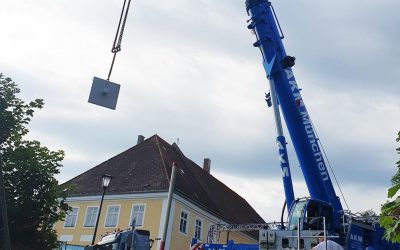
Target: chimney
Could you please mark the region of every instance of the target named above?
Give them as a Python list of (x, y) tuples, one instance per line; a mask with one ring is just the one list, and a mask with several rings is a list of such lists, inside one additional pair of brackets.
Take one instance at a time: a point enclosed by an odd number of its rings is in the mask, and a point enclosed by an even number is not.
[(208, 158), (204, 158), (203, 169), (204, 170), (209, 173), (210, 173), (211, 160)]
[(146, 138), (142, 135), (138, 135), (137, 144), (135, 145), (137, 145), (144, 141), (145, 139)]

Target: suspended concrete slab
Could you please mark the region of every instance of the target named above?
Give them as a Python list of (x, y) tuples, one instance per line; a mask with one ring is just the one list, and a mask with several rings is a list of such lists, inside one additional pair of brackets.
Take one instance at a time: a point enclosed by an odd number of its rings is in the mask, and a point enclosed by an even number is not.
[(120, 85), (100, 78), (94, 77), (90, 93), (88, 102), (91, 103), (108, 108), (115, 110), (118, 98), (120, 87)]

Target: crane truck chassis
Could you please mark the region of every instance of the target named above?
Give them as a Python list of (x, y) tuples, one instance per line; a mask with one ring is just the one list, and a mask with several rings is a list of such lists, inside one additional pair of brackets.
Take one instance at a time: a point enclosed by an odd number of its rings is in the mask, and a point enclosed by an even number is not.
[[(262, 250), (301, 249), (309, 250), (317, 244), (316, 238), (322, 231), (326, 237), (338, 243), (346, 250), (385, 250), (400, 249), (400, 245), (383, 240), (384, 229), (379, 226), (377, 218), (359, 216), (343, 209), (340, 199), (336, 194), (321, 150), (321, 146), (312, 123), (293, 73), (292, 68), (295, 64), (295, 58), (286, 54), (282, 41), (283, 35), (271, 3), (267, 0), (246, 0), (246, 11), (250, 17), (248, 27), (257, 38), (253, 46), (259, 48), (262, 56), (264, 67), (270, 87), (270, 92), (267, 96), (268, 106), (273, 106), (277, 133), (277, 142), (285, 196), (286, 208), (288, 212), (288, 223), (278, 228), (270, 228), (259, 230), (259, 242), (257, 246), (252, 244), (248, 245), (236, 244), (232, 241), (225, 244), (218, 244), (211, 242), (205, 245), (193, 240), (190, 246), (192, 250), (198, 249), (207, 250), (215, 249), (224, 250), (249, 250), (258, 249)], [(309, 192), (310, 197), (295, 199), (286, 146), (287, 142), (283, 132), (281, 117), (281, 111), (287, 128)]]

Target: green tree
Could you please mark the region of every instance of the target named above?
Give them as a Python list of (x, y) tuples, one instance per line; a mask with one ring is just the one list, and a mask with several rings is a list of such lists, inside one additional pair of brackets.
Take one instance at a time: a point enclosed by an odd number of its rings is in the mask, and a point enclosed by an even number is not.
[(30, 131), (25, 127), (30, 121), (36, 109), (41, 109), (44, 104), (43, 100), (39, 99), (26, 103), (16, 96), (20, 91), (12, 80), (0, 74), (0, 152), (2, 156), (4, 182), (11, 241), (14, 248), (29, 249), (53, 249), (57, 244), (56, 232), (51, 228), (53, 224), (64, 217), (69, 207), (65, 202), (66, 192), (58, 184), (54, 177), (58, 172), (65, 154), (62, 150), (52, 151), (42, 145), (37, 141), (24, 140), (24, 136)]
[[(392, 181), (392, 187), (388, 191), (388, 195), (389, 201), (382, 205), (380, 219), (380, 224), (385, 228), (385, 232), (384, 237), (387, 240), (400, 243), (400, 196), (396, 195), (400, 188), (400, 159), (397, 163), (397, 173), (393, 176)], [(398, 143), (400, 140), (400, 130), (398, 136), (396, 140)], [(400, 147), (395, 150), (400, 154)]]
[(370, 209), (360, 212), (360, 215), (363, 217), (378, 217), (378, 216), (375, 211), (372, 210), (374, 209)]

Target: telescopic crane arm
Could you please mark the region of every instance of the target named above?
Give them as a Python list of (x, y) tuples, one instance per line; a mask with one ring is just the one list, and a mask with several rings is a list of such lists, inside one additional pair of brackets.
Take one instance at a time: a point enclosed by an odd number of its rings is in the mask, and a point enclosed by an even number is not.
[[(304, 102), (302, 98), (291, 67), (294, 66), (294, 62), (295, 58), (287, 55), (282, 42), (283, 37), (273, 9), (271, 3), (267, 0), (247, 0), (246, 5), (247, 11), (250, 17), (248, 28), (253, 30), (257, 38), (254, 46), (260, 49), (263, 59), (263, 64), (269, 81), (271, 86), (271, 95), (273, 100), (276, 95), (276, 101), (272, 103), (274, 107), (276, 120), (280, 120), (279, 110), (281, 110), (293, 144), (311, 198), (331, 204), (335, 214), (342, 210), (342, 206), (339, 199), (336, 195), (323, 157), (320, 148), (320, 146)], [(289, 182), (290, 174), (289, 165), (282, 167), (282, 159), (281, 161), (286, 197), (288, 207), (290, 207), (293, 201), (290, 194), (292, 186)], [(287, 161), (286, 149), (284, 148), (286, 143), (282, 134), (280, 134), (279, 122), (277, 122), (278, 128), (278, 136), (277, 140), (280, 148), (280, 155), (284, 154), (284, 161)]]

